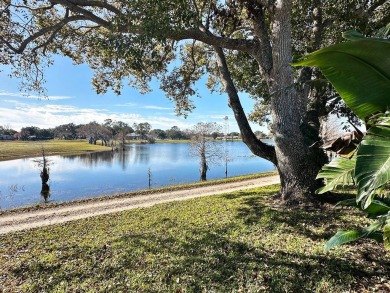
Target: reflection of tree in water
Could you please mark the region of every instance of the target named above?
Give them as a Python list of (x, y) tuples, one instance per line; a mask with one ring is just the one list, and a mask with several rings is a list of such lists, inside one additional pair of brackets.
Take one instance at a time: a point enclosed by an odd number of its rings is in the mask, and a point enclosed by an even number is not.
[(101, 166), (103, 164), (107, 166), (119, 165), (123, 170), (127, 169), (129, 165), (140, 164), (148, 164), (150, 160), (150, 154), (151, 150), (148, 145), (140, 145), (136, 145), (126, 146), (124, 151), (120, 148), (117, 150), (100, 152), (96, 152), (87, 154), (79, 155), (66, 156), (66, 160), (73, 161), (77, 160), (79, 164), (90, 168), (97, 167)]
[(50, 186), (46, 183), (42, 183), (42, 188), (40, 193), (43, 198), (45, 202), (46, 203), (47, 203), (49, 199), (51, 194), (50, 193)]
[(81, 164), (86, 166), (89, 167), (95, 167), (100, 165), (103, 163), (109, 166), (111, 166), (115, 157), (117, 153), (118, 152), (109, 151), (106, 151), (102, 152), (96, 152), (82, 155), (78, 155), (67, 157), (67, 159), (73, 160), (77, 159)]
[(126, 170), (127, 168), (128, 162), (127, 164), (126, 155), (126, 150), (121, 150), (123, 151), (120, 151), (119, 161), (120, 161), (122, 168), (122, 170)]
[(133, 157), (132, 163), (137, 163), (148, 164), (150, 160), (150, 155), (151, 149), (150, 151), (150, 146), (141, 145), (137, 145), (134, 149), (135, 151)]

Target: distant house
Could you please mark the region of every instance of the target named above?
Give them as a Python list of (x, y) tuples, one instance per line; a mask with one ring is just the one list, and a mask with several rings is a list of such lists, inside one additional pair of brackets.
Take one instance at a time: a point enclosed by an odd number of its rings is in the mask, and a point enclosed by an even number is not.
[(141, 135), (133, 133), (128, 134), (126, 136), (126, 140), (139, 140), (141, 139)]
[(14, 140), (14, 136), (12, 135), (0, 135), (0, 140)]

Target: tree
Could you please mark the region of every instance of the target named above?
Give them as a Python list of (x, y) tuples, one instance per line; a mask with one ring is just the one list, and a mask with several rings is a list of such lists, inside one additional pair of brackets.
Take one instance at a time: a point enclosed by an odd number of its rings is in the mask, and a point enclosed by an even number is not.
[(160, 129), (153, 129), (152, 131), (151, 129), (150, 135), (154, 137), (156, 139), (162, 139), (162, 140), (167, 138), (166, 132), (164, 130)]
[(190, 153), (194, 156), (199, 157), (200, 169), (200, 180), (204, 182), (207, 178), (207, 171), (209, 168), (210, 164), (214, 163), (222, 157), (221, 143), (216, 141), (212, 138), (212, 133), (216, 132), (221, 131), (221, 126), (214, 122), (205, 123), (201, 122), (195, 125), (192, 129), (191, 136)]
[(168, 138), (174, 140), (178, 139), (182, 139), (183, 138), (183, 134), (179, 127), (175, 126), (172, 126), (170, 129), (166, 130), (166, 134)]
[(12, 136), (17, 133), (17, 131), (13, 129), (8, 125), (1, 126), (0, 124), (0, 136)]
[(136, 124), (135, 125), (135, 132), (141, 136), (141, 139), (145, 139), (147, 138), (147, 134), (149, 133), (151, 129), (151, 125), (147, 122), (142, 123)]
[[(388, 10), (389, 2), (384, 0), (368, 1), (319, 1), (266, 0), (228, 1), (168, 0), (153, 2), (144, 0), (128, 1), (87, 1), (83, 0), (29, 1), (2, 1), (1, 7), (0, 44), (4, 63), (15, 67), (14, 75), (30, 82), (30, 88), (41, 90), (41, 68), (51, 61), (47, 57), (50, 52), (63, 54), (70, 57), (77, 63), (88, 62), (95, 73), (92, 83), (99, 94), (111, 88), (119, 95), (124, 79), (143, 92), (148, 90), (147, 82), (156, 76), (162, 80), (162, 88), (175, 103), (177, 113), (187, 115), (194, 107), (190, 97), (196, 94), (195, 84), (206, 71), (209, 75), (211, 88), (219, 83), (228, 96), (228, 103), (232, 109), (244, 141), (253, 153), (274, 163), (280, 173), (282, 198), (289, 205), (308, 201), (317, 185), (314, 178), (326, 159), (319, 145), (319, 118), (323, 113), (330, 91), (328, 85), (313, 86), (312, 79), (320, 77), (319, 71), (306, 68), (295, 71), (290, 65), (294, 55), (300, 56), (323, 46), (337, 38), (337, 32), (349, 26), (364, 28), (368, 32), (389, 19)], [(250, 127), (239, 97), (241, 91), (247, 92), (259, 101), (258, 110), (272, 117), (272, 129), (275, 145), (270, 146), (257, 139)], [(181, 65), (170, 70), (167, 65), (177, 56), (181, 61)]]
[(107, 145), (108, 141), (111, 137), (111, 133), (108, 129), (94, 121), (84, 125), (80, 126), (78, 130), (78, 134), (87, 138), (90, 144), (96, 144), (97, 140), (101, 139), (102, 141), (102, 146), (103, 144)]
[(44, 151), (44, 149), (42, 146), (42, 159), (37, 159), (33, 161), (38, 165), (38, 167), (43, 169), (40, 173), (41, 181), (42, 183), (41, 194), (44, 199), (45, 203), (47, 203), (49, 198), (50, 198), (50, 187), (47, 182), (48, 182), (50, 176), (49, 173), (49, 166), (51, 163), (47, 158)]
[(33, 126), (29, 126), (27, 127), (23, 127), (20, 132), (19, 137), (20, 140), (28, 140), (35, 136), (36, 137), (38, 133), (39, 129), (38, 127)]
[(28, 140), (31, 135), (30, 129), (29, 131), (27, 128), (22, 128), (20, 132), (19, 133), (19, 140)]
[(63, 139), (67, 140), (72, 139), (76, 139), (77, 137), (77, 126), (73, 123), (68, 123), (70, 124), (66, 124), (60, 125), (54, 128), (54, 137), (59, 139)]
[(125, 148), (125, 144), (126, 138), (128, 134), (134, 132), (133, 128), (131, 128), (128, 124), (121, 121), (120, 121), (113, 123), (113, 130), (115, 135), (117, 139), (121, 141), (123, 151)]

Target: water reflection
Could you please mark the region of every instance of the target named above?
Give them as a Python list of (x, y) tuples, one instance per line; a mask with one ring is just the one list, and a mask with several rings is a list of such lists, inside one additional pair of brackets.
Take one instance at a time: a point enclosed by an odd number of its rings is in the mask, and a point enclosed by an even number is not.
[(83, 165), (87, 166), (91, 168), (96, 167), (103, 165), (110, 167), (117, 164), (121, 166), (122, 170), (126, 170), (129, 165), (149, 164), (150, 160), (150, 147), (147, 145), (126, 145), (124, 151), (120, 148), (115, 150), (104, 152), (95, 152), (84, 155), (74, 155), (65, 157), (70, 161), (77, 161)]
[(77, 162), (83, 165), (92, 168), (90, 167), (95, 167), (99, 165), (104, 164), (108, 166), (111, 166), (113, 162), (114, 157), (114, 153), (112, 152), (103, 152), (99, 153), (94, 152), (84, 155), (67, 156), (66, 158), (70, 161), (74, 161), (77, 160)]
[(46, 183), (42, 183), (41, 193), (40, 191), (40, 193), (43, 198), (45, 203), (47, 203), (50, 197), (50, 186)]
[[(34, 163), (34, 159), (28, 159), (0, 162), (0, 195), (0, 208), (7, 208), (35, 204), (43, 198), (44, 201), (66, 201), (76, 199), (149, 188), (150, 175), (153, 188), (165, 185), (198, 181), (199, 177), (198, 158), (189, 156), (188, 144), (182, 143), (180, 144), (164, 144), (126, 145), (125, 152), (120, 149), (99, 153), (92, 153), (81, 155), (75, 155), (62, 157), (58, 156), (50, 157), (50, 183), (42, 181)], [(273, 170), (274, 166), (270, 163), (257, 157), (250, 157), (251, 153), (243, 143), (233, 142), (226, 143), (229, 156), (228, 167), (228, 176), (234, 176), (265, 171)], [(217, 165), (211, 165), (207, 175), (209, 179), (225, 178), (226, 160)], [(9, 182), (18, 182), (19, 186), (24, 186), (24, 192), (17, 191), (12, 198), (5, 197), (9, 192)]]

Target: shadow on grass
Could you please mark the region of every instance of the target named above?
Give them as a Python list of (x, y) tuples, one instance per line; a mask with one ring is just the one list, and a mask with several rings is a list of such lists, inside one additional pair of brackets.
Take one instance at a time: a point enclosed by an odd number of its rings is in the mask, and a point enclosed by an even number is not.
[[(77, 292), (249, 292), (361, 292), (384, 283), (389, 285), (390, 265), (389, 258), (384, 257), (378, 246), (372, 245), (364, 248), (371, 258), (365, 258), (361, 252), (340, 256), (335, 253), (323, 254), (317, 243), (332, 235), (334, 230), (328, 231), (324, 228), (337, 222), (353, 225), (353, 221), (342, 217), (343, 211), (334, 211), (286, 209), (270, 205), (269, 191), (261, 192), (254, 191), (222, 196), (202, 204), (206, 205), (210, 203), (221, 204), (217, 213), (211, 208), (201, 212), (188, 213), (200, 205), (200, 200), (193, 200), (194, 206), (184, 203), (179, 206), (166, 205), (149, 213), (125, 213), (99, 218), (100, 225), (105, 219), (108, 224), (97, 228), (101, 235), (96, 235), (93, 229), (94, 221), (90, 220), (91, 232), (85, 231), (86, 225), (83, 221), (78, 223), (84, 231), (74, 232), (85, 236), (88, 241), (63, 241), (40, 251), (42, 255), (37, 256), (31, 253), (30, 259), (17, 262), (8, 272), (30, 292), (54, 291)], [(146, 222), (144, 228), (127, 228), (129, 223), (136, 220)], [(119, 230), (109, 224), (116, 216), (123, 225)], [(77, 225), (68, 224), (68, 231), (77, 231)], [(151, 214), (162, 213), (158, 218), (148, 219)], [(229, 214), (226, 218), (208, 217), (208, 213), (222, 217)], [(59, 227), (56, 233), (63, 233), (64, 227)], [(238, 202), (229, 207), (234, 199)], [(106, 232), (110, 237), (101, 237)], [(167, 212), (174, 207), (174, 213)], [(176, 213), (183, 213), (186, 217), (180, 216)], [(209, 219), (218, 219), (213, 222)]]
[(66, 284), (67, 290), (72, 291), (83, 287), (94, 292), (117, 292), (122, 290), (126, 292), (215, 292), (230, 292), (234, 291), (251, 292), (267, 291), (271, 292), (338, 292), (350, 290), (357, 286), (361, 288), (368, 287), (376, 280), (387, 277), (390, 272), (389, 266), (385, 269), (378, 262), (368, 267), (348, 259), (344, 259), (330, 255), (287, 252), (281, 250), (266, 248), (262, 245), (254, 245), (240, 241), (229, 236), (235, 227), (228, 224), (213, 230), (201, 229), (188, 230), (179, 235), (170, 229), (176, 224), (171, 220), (166, 218), (165, 223), (168, 232), (164, 234), (146, 233), (130, 233), (114, 239), (97, 247), (84, 246), (67, 247), (56, 263), (47, 263), (40, 261), (32, 261), (12, 270), (13, 274), (33, 280), (35, 287), (30, 287), (30, 292), (53, 291)]
[[(227, 199), (241, 199), (241, 204), (238, 210), (236, 217), (242, 220), (248, 225), (256, 224), (262, 221), (266, 228), (274, 229), (276, 226), (284, 225), (283, 230), (287, 224), (289, 230), (309, 238), (314, 241), (321, 240), (327, 240), (335, 234), (338, 226), (345, 227), (349, 227), (356, 226), (356, 222), (352, 219), (347, 219), (346, 213), (359, 214), (358, 210), (349, 211), (346, 209), (335, 209), (333, 204), (345, 199), (351, 198), (351, 194), (331, 194), (326, 196), (318, 197), (321, 204), (318, 208), (303, 209), (297, 208), (291, 209), (278, 204), (272, 205), (269, 192), (260, 192), (254, 191), (252, 192), (239, 192), (223, 196)], [(271, 195), (276, 199), (278, 195), (275, 193)]]

